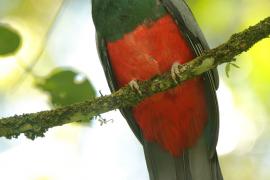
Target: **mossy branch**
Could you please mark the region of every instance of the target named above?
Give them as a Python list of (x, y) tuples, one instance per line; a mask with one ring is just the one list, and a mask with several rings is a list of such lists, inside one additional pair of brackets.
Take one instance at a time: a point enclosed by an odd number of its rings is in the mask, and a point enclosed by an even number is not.
[(196, 58), (180, 67), (179, 68), (181, 75), (178, 79), (177, 85), (172, 78), (170, 72), (157, 76), (149, 80), (138, 82), (142, 93), (141, 95), (127, 86), (120, 89), (116, 92), (110, 95), (96, 98), (96, 99), (75, 104), (54, 110), (22, 115), (4, 118), (0, 119), (0, 136), (8, 138), (16, 137), (23, 132), (28, 137), (32, 139), (39, 136), (43, 136), (44, 133), (48, 128), (82, 120), (116, 109), (130, 107), (134, 106), (145, 98), (150, 96), (159, 92), (165, 91), (178, 85), (185, 81), (201, 74), (223, 63), (229, 62), (233, 61), (235, 57), (241, 53), (246, 51), (258, 41), (269, 36), (270, 32), (270, 16), (256, 25), (250, 27), (242, 32), (232, 35), (230, 39), (225, 43), (213, 49), (206, 52), (201, 56)]

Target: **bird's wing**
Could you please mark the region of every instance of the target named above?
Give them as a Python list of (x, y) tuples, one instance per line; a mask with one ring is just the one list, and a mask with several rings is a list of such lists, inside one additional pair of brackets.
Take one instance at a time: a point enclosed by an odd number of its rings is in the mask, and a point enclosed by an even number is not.
[[(210, 49), (191, 11), (184, 1), (180, 0), (162, 0), (162, 2), (165, 7), (175, 20), (180, 30), (188, 41), (196, 56), (202, 55), (203, 51)], [(205, 132), (207, 137), (209, 151), (210, 153), (210, 157), (213, 157), (215, 155), (217, 142), (218, 138), (219, 128), (219, 113), (217, 100), (215, 91), (218, 87), (219, 83), (218, 74), (216, 68), (207, 72), (203, 74), (206, 89), (208, 104), (209, 119), (207, 127)]]

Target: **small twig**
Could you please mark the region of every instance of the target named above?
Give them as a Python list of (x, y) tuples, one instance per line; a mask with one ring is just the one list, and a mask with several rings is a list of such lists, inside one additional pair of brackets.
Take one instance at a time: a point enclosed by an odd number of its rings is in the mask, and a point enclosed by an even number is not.
[(101, 126), (102, 126), (108, 123), (109, 122), (113, 123), (114, 121), (115, 120), (111, 119), (108, 120), (104, 118), (100, 115), (99, 115), (96, 117), (98, 121), (99, 121)]

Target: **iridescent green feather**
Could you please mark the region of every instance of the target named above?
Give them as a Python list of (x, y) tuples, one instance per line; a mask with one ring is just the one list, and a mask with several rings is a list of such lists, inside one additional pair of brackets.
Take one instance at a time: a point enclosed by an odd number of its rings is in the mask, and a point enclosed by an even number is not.
[(153, 20), (157, 19), (166, 13), (164, 7), (160, 5), (159, 1), (155, 0), (136, 0), (138, 1), (130, 0), (92, 0), (92, 13), (93, 19), (97, 32), (103, 36), (106, 41), (113, 41), (121, 38), (125, 34), (134, 30), (137, 25), (142, 23), (146, 20)]

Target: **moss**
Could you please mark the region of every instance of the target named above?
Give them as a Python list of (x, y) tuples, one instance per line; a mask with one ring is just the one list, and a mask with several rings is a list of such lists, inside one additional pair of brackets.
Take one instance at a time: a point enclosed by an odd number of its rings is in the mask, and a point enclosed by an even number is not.
[(212, 67), (214, 63), (214, 58), (210, 57), (205, 59), (204, 59), (201, 64), (201, 65), (198, 66), (193, 69), (192, 72), (197, 75), (197, 74), (201, 74), (206, 71), (204, 70), (209, 67)]

